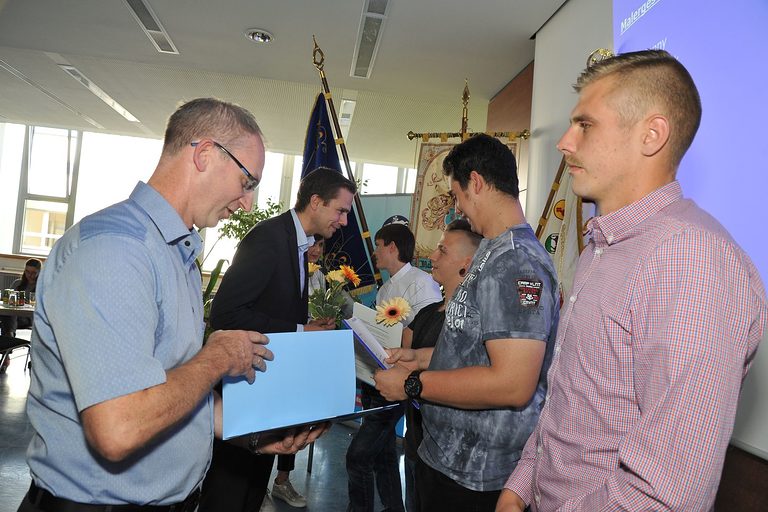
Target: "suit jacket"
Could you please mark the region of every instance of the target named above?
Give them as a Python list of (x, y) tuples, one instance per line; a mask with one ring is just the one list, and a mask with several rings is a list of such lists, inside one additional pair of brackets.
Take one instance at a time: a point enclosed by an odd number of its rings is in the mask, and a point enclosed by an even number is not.
[(211, 326), (215, 329), (240, 329), (257, 331), (263, 333), (288, 332), (297, 331), (297, 324), (306, 324), (308, 314), (307, 279), (308, 275), (306, 258), (304, 258), (304, 293), (300, 292), (298, 250), (296, 231), (290, 210), (278, 216), (263, 221), (252, 228), (239, 244), (231, 265), (227, 270), (213, 301), (210, 318)]

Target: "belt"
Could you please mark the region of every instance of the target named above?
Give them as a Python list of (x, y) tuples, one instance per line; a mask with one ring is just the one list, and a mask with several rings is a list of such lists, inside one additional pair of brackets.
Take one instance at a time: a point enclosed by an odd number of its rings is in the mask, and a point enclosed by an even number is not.
[(194, 512), (198, 505), (200, 494), (199, 488), (194, 491), (182, 502), (171, 505), (160, 505), (162, 506), (128, 504), (112, 505), (86, 504), (76, 502), (55, 496), (46, 490), (38, 487), (33, 481), (28, 492), (27, 497), (32, 504), (44, 512), (137, 512), (141, 511), (154, 512)]

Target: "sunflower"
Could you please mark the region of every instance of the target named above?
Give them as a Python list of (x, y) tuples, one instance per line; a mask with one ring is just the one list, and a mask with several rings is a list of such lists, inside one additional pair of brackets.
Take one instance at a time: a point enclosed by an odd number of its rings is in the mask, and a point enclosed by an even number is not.
[(308, 262), (308, 271), (310, 275), (314, 274), (316, 271), (320, 269), (320, 265), (316, 264), (317, 263)]
[(376, 319), (376, 323), (382, 323), (387, 326), (392, 326), (406, 318), (411, 310), (409, 303), (402, 297), (395, 297), (385, 301), (380, 305), (375, 306), (377, 310)]
[(346, 282), (346, 278), (342, 270), (334, 270), (327, 273), (326, 280), (329, 282), (335, 282), (344, 283)]
[(347, 265), (340, 265), (340, 269), (344, 275), (345, 278), (355, 287), (356, 287), (360, 284), (361, 280), (352, 267)]

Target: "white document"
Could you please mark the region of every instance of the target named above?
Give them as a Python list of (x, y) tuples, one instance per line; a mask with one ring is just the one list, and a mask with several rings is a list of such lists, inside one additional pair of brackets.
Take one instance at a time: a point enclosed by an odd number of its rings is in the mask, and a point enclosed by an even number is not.
[(375, 385), (373, 375), (376, 369), (381, 368), (387, 369), (392, 366), (384, 362), (387, 356), (384, 348), (399, 348), (401, 344), (403, 327), (401, 323), (390, 326), (376, 323), (376, 311), (356, 302), (353, 308), (353, 317), (345, 321), (355, 334), (355, 356), (356, 378), (371, 385)]
[(359, 303), (355, 303), (353, 307), (353, 316), (363, 322), (379, 343), (385, 348), (401, 348), (403, 325), (399, 322), (392, 326), (387, 326), (382, 323), (380, 324), (376, 322), (376, 311)]

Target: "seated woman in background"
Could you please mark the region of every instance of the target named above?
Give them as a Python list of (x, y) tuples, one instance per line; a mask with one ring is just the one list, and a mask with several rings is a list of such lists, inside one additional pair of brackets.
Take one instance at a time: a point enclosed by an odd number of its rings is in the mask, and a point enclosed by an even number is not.
[[(10, 287), (17, 291), (22, 291), (26, 293), (28, 298), (30, 293), (36, 292), (36, 284), (42, 266), (42, 262), (34, 258), (26, 260), (24, 272), (20, 279), (15, 280)], [(17, 328), (31, 328), (33, 318), (12, 316), (0, 316), (0, 335), (15, 337)], [(6, 358), (3, 366), (0, 370), (0, 372), (4, 372), (10, 363), (10, 358)]]

